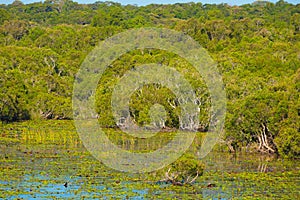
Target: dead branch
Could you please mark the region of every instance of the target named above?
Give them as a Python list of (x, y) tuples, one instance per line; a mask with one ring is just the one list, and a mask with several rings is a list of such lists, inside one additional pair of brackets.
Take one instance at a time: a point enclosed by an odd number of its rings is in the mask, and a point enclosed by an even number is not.
[(191, 184), (194, 182), (196, 182), (194, 181), (198, 178), (199, 174), (197, 170), (197, 173), (195, 177), (188, 183)]

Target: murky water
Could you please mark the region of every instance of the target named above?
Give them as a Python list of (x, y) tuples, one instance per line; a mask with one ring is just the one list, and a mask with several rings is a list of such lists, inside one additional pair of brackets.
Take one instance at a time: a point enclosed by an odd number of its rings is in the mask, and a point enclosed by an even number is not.
[(173, 186), (169, 184), (162, 184), (147, 178), (147, 174), (131, 174), (115, 171), (105, 166), (91, 156), (82, 145), (75, 131), (62, 128), (56, 130), (35, 128), (25, 132), (23, 128), (4, 129), (0, 139), (0, 198), (7, 199), (28, 199), (35, 198), (39, 199), (52, 198), (99, 198), (108, 199), (112, 198), (127, 199), (144, 199), (148, 198), (169, 199), (175, 198), (188, 199), (240, 199), (244, 198), (299, 199), (300, 195), (299, 161), (289, 161), (263, 155), (246, 153), (235, 155), (224, 152), (213, 151), (203, 161), (207, 167), (204, 173), (192, 186)]

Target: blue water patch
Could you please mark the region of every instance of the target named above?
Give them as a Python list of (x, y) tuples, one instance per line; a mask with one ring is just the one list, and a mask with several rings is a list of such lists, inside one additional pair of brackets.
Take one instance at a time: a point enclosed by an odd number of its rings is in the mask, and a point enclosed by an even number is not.
[(145, 198), (144, 197), (136, 196), (135, 197), (131, 197), (128, 199), (135, 200), (144, 200)]
[(10, 183), (7, 181), (1, 181), (0, 179), (0, 185), (8, 185)]
[(148, 193), (148, 189), (141, 190), (133, 189), (132, 192), (139, 193), (137, 194), (144, 195)]
[(229, 194), (224, 192), (220, 189), (215, 190), (211, 189), (203, 189), (202, 192), (202, 196), (204, 199), (221, 200), (227, 200), (232, 199), (232, 196)]

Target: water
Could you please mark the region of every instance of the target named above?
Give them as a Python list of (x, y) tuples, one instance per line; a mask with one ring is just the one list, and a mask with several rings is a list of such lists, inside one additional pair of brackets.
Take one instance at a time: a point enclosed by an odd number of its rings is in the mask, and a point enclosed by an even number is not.
[(82, 145), (75, 131), (62, 124), (59, 128), (42, 129), (38, 126), (33, 129), (23, 131), (31, 125), (26, 124), (26, 126), (14, 125), (12, 130), (3, 129), (0, 141), (0, 148), (1, 152), (0, 161), (0, 198), (7, 199), (22, 199), (85, 198), (90, 199), (95, 198), (108, 199), (112, 198), (127, 199), (145, 199), (149, 198), (170, 199), (174, 198), (189, 199), (240, 199), (244, 198), (299, 199), (300, 195), (299, 161), (290, 161), (264, 155), (249, 153), (235, 155), (219, 151), (211, 152), (203, 161), (206, 167), (203, 175), (191, 186), (175, 186), (168, 184), (159, 184), (160, 177), (155, 181), (146, 174), (131, 174), (115, 171), (105, 166), (91, 156)]

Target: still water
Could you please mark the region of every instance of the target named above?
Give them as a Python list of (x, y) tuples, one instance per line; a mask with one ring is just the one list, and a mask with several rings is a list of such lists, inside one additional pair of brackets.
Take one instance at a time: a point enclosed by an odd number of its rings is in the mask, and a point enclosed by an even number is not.
[[(0, 161), (0, 198), (7, 199), (51, 199), (55, 198), (88, 199), (96, 198), (107, 199), (115, 198), (120, 199), (172, 199), (176, 198), (183, 199), (257, 199), (265, 198), (274, 199), (300, 199), (299, 161), (291, 161), (259, 154), (249, 153), (232, 154), (216, 149), (202, 160), (206, 167), (203, 176), (199, 177), (193, 185), (187, 186), (175, 186), (158, 182), (162, 178), (157, 176), (157, 181), (150, 179), (148, 174), (136, 174), (124, 173), (108, 168), (92, 157), (82, 144), (73, 126), (68, 123), (62, 122), (54, 125), (20, 123), (1, 127), (0, 148), (1, 152)], [(115, 130), (108, 130), (120, 146), (124, 145), (130, 148), (130, 143), (117, 137), (119, 132)], [(197, 146), (202, 142), (199, 138), (191, 149), (197, 155)], [(158, 146), (164, 144), (170, 134), (163, 138), (157, 141)], [(156, 145), (155, 141), (150, 143)]]

